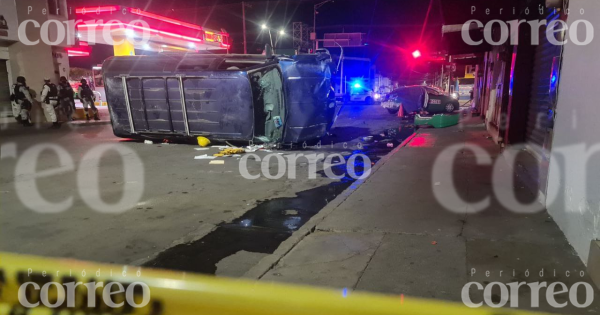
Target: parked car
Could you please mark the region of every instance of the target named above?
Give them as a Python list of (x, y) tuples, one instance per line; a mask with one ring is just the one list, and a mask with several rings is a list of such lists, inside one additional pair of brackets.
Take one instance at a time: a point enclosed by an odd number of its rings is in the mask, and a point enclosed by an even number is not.
[(424, 86), (407, 86), (396, 89), (387, 95), (386, 99), (382, 102), (381, 106), (387, 109), (390, 114), (397, 114), (401, 105), (402, 106), (404, 116), (424, 111), (429, 114), (446, 113), (451, 113), (459, 109), (459, 104), (458, 100), (452, 97), (441, 90), (432, 87)]
[(149, 56), (121, 56), (108, 58), (102, 65), (107, 100), (114, 134), (119, 137), (143, 139), (157, 139), (204, 136), (216, 140), (233, 140), (278, 143), (298, 143), (319, 138), (327, 133), (335, 119), (335, 96), (331, 87), (332, 63), (330, 54), (326, 51), (320, 51), (316, 54), (298, 55), (290, 57), (254, 55), (164, 54)]

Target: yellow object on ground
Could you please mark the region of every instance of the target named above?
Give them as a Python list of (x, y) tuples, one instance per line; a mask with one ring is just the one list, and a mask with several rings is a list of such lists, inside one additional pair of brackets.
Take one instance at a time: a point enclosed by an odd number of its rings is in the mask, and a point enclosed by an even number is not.
[(222, 149), (219, 153), (212, 155), (218, 157), (219, 157), (245, 153), (245, 150), (241, 148), (227, 148), (223, 150)]
[[(461, 304), (407, 297), (402, 295), (396, 296), (356, 292), (346, 289), (330, 289), (250, 281), (242, 279), (231, 279), (183, 272), (165, 271), (136, 266), (109, 265), (66, 259), (54, 259), (0, 252), (0, 315), (17, 314), (45, 315), (58, 314), (72, 314), (175, 315), (217, 314), (222, 315), (307, 315), (311, 314), (348, 315), (368, 314), (373, 315), (488, 315), (496, 314), (511, 315), (540, 314), (532, 312), (511, 309), (469, 308)], [(49, 282), (74, 283), (76, 303), (67, 307), (68, 300), (74, 298), (67, 293), (59, 309), (46, 306), (40, 298), (40, 288)], [(125, 307), (112, 310), (101, 297), (109, 282), (125, 284), (119, 292), (115, 284), (107, 295), (111, 298), (111, 303), (125, 302)], [(33, 304), (40, 302), (35, 308), (28, 309), (20, 305), (18, 298), (19, 288), (27, 282), (27, 301)], [(97, 287), (91, 284), (97, 303), (95, 308), (87, 308), (87, 283), (96, 282)], [(144, 291), (148, 299), (147, 304), (139, 308), (128, 307), (124, 290), (133, 291), (133, 302), (142, 306)], [(57, 301), (57, 284), (46, 286), (50, 303)], [(140, 283), (146, 285), (145, 290)]]
[(201, 147), (205, 147), (211, 144), (210, 140), (204, 137), (200, 136), (198, 136), (197, 139), (198, 143)]

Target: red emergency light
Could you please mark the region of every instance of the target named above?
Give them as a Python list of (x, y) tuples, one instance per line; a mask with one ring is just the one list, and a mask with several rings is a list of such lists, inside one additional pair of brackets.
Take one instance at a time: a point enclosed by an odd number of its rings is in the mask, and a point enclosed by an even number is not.
[(76, 10), (76, 14), (98, 13), (109, 12), (111, 12), (119, 10), (119, 6), (99, 6), (95, 7), (87, 7), (77, 8)]
[(414, 57), (415, 59), (421, 57), (421, 52), (418, 50), (416, 50), (412, 52), (413, 59)]
[[(182, 39), (189, 41), (198, 42), (202, 42), (202, 39), (187, 36), (170, 32), (163, 31), (131, 24), (128, 24), (127, 27), (132, 28), (143, 30), (161, 35)], [(77, 24), (77, 28), (90, 28), (110, 26), (118, 26), (122, 28), (126, 28), (125, 24), (121, 22), (117, 22), (115, 23), (89, 24)]]
[(197, 30), (202, 30), (204, 29), (200, 26), (193, 24), (181, 21), (163, 16), (143, 11), (139, 9), (133, 8), (129, 8), (129, 12), (133, 14), (158, 20), (169, 23), (189, 28)]

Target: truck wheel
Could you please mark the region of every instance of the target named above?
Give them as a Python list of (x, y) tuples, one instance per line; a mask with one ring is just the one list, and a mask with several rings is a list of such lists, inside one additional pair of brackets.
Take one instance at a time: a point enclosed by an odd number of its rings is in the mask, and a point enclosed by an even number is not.
[(388, 112), (388, 113), (393, 115), (398, 113), (399, 109), (400, 108), (386, 108)]
[(455, 109), (454, 104), (450, 103), (449, 103), (445, 105), (445, 110), (447, 113), (451, 113), (456, 110)]

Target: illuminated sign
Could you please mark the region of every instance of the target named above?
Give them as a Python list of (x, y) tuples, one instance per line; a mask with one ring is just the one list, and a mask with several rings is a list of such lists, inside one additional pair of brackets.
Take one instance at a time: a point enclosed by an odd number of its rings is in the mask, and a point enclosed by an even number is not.
[(107, 27), (111, 30), (124, 29), (132, 34), (127, 36), (134, 36), (133, 31), (140, 32), (149, 32), (154, 35), (170, 37), (187, 41), (185, 46), (195, 50), (195, 43), (210, 42), (221, 45), (220, 47), (229, 49), (231, 46), (229, 42), (229, 34), (225, 32), (212, 31), (204, 30), (202, 26), (197, 25), (160, 15), (144, 11), (138, 8), (129, 8), (121, 6), (92, 6), (90, 7), (80, 7), (75, 10), (77, 14), (107, 13), (111, 14), (116, 11), (120, 11), (127, 12), (131, 14), (182, 27), (195, 30), (201, 32), (201, 34), (196, 33), (196, 35), (188, 36), (182, 34), (177, 31), (165, 31), (154, 28), (141, 26), (133, 24), (129, 24), (125, 21), (112, 20), (112, 23), (104, 23), (99, 19), (100, 23), (88, 24), (82, 23), (77, 25), (77, 29), (82, 29), (86, 31), (102, 31), (95, 28)]
[(221, 33), (217, 33), (209, 31), (205, 31), (205, 37), (204, 37), (207, 42), (213, 42), (220, 43), (222, 47), (227, 48), (231, 47), (230, 46), (227, 41), (228, 35), (229, 34)]
[(135, 8), (129, 8), (129, 12), (133, 14), (158, 20), (169, 23), (189, 28), (198, 30), (202, 30), (202, 27), (197, 25), (177, 20), (166, 17), (159, 15), (143, 11), (139, 9)]
[(91, 28), (93, 29), (97, 27), (110, 27), (117, 26), (117, 28), (132, 28), (160, 35), (192, 41), (197, 42), (202, 42), (202, 39), (187, 36), (170, 32), (163, 31), (136, 25), (130, 24), (126, 25), (120, 21), (115, 23), (90, 24), (78, 24), (76, 28)]
[(72, 48), (65, 48), (65, 52), (66, 51), (68, 56), (70, 57), (81, 56), (89, 56), (90, 54), (90, 52), (88, 51), (80, 50)]

